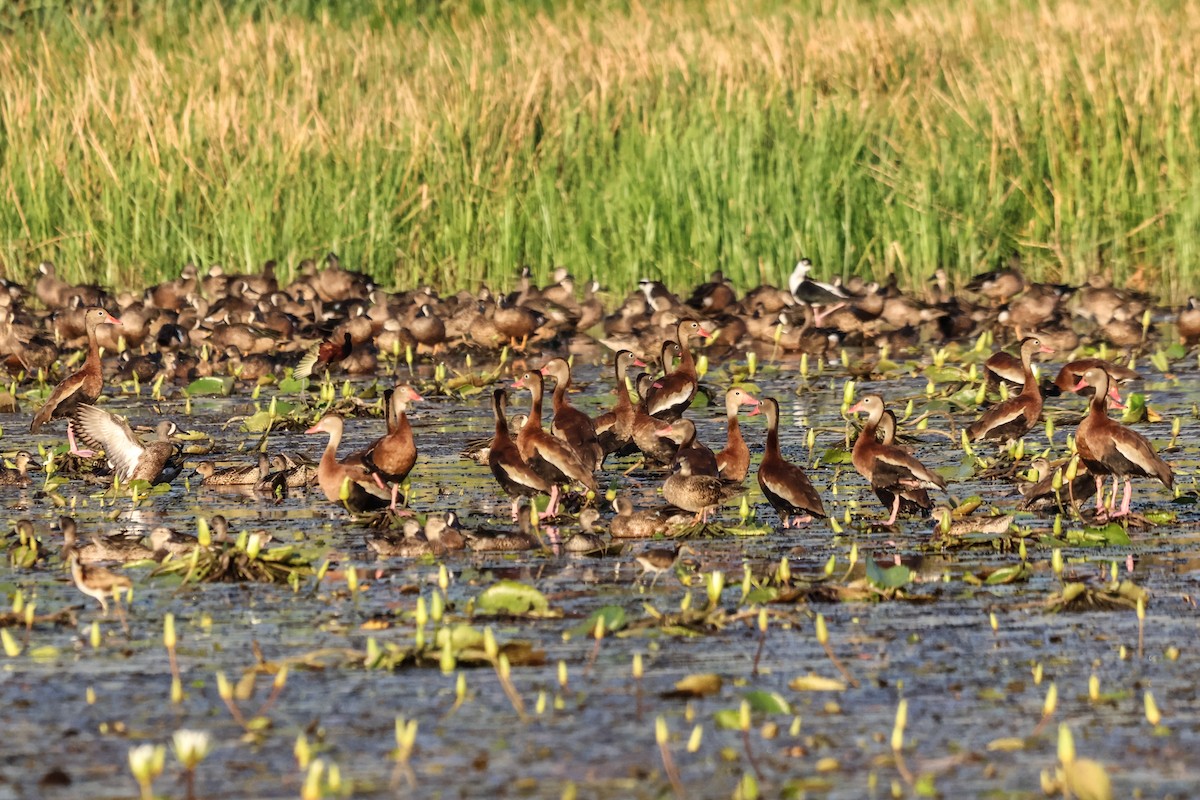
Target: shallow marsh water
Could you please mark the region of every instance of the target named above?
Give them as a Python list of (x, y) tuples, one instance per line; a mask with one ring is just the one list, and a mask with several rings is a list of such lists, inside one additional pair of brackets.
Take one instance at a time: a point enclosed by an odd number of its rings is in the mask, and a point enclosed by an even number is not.
[[(809, 470), (843, 533), (823, 521), (785, 532), (749, 477), (749, 504), (771, 530), (752, 535), (696, 538), (684, 575), (691, 589), (669, 572), (647, 589), (634, 559), (648, 544), (629, 540), (616, 556), (450, 554), (447, 620), (494, 628), (498, 641), (526, 640), (545, 653), (544, 665), (513, 667), (513, 681), (531, 717), (521, 721), (491, 668), (465, 669), (468, 699), (455, 711), (455, 676), (434, 668), (365, 669), (360, 661), (369, 644), (410, 646), (417, 598), (437, 591), (438, 563), (375, 558), (365, 547), (366, 528), (316, 495), (297, 493), (276, 505), (242, 494), (187, 486), (182, 475), (165, 494), (100, 501), (103, 487), (74, 482), (59, 488), (85, 531), (148, 530), (158, 524), (194, 532), (196, 515), (226, 514), (235, 530), (264, 529), (333, 565), (322, 581), (306, 578), (298, 588), (253, 584), (188, 585), (149, 576), (152, 565), (126, 569), (136, 584), (128, 631), (75, 590), (55, 555), (33, 569), (0, 568), (0, 587), (36, 603), (38, 615), (74, 607), (77, 624), (9, 628), (24, 652), (0, 662), (0, 707), (4, 708), (0, 798), (135, 797), (125, 755), (134, 743), (167, 742), (178, 727), (211, 731), (214, 750), (197, 772), (199, 797), (297, 797), (305, 777), (292, 750), (301, 732), (358, 797), (559, 797), (573, 783), (580, 798), (653, 798), (672, 793), (655, 740), (655, 717), (665, 717), (681, 782), (690, 797), (731, 797), (743, 775), (758, 770), (763, 796), (889, 797), (894, 782), (913, 797), (888, 745), (899, 699), (909, 701), (903, 764), (913, 776), (928, 775), (940, 796), (1042, 797), (1038, 773), (1055, 765), (1058, 723), (1070, 724), (1079, 754), (1107, 766), (1118, 797), (1188, 797), (1200, 795), (1200, 705), (1195, 688), (1200, 580), (1200, 512), (1146, 480), (1135, 483), (1135, 508), (1175, 511), (1176, 522), (1131, 532), (1129, 546), (1074, 546), (1064, 549), (1068, 573), (1099, 587), (1113, 565), (1150, 593), (1141, 659), (1137, 656), (1138, 622), (1133, 610), (1050, 614), (1043, 602), (1059, 585), (1036, 533), (1027, 539), (1030, 577), (1012, 584), (976, 585), (966, 575), (1019, 563), (1018, 553), (986, 548), (940, 551), (929, 546), (931, 522), (912, 517), (891, 530), (872, 528), (884, 511), (847, 462)], [(752, 614), (706, 636), (674, 636), (651, 627), (604, 637), (563, 636), (603, 606), (620, 606), (631, 623), (676, 610), (689, 590), (696, 608), (706, 603), (701, 571), (724, 570), (729, 580), (720, 604), (732, 615), (738, 611), (744, 565), (762, 582), (786, 555), (796, 580), (820, 578), (831, 555), (839, 578), (856, 543), (860, 559), (850, 578), (861, 577), (868, 556), (887, 566), (898, 559), (916, 573), (903, 600), (769, 603), (773, 617), (755, 676), (753, 666), (759, 639)], [(485, 469), (458, 457), (466, 440), (491, 433), (485, 392), (463, 401), (430, 396), (410, 413), (422, 458), (411, 480), (414, 511), (458, 509), (467, 525), (505, 525), (508, 506)], [(833, 367), (802, 381), (795, 362), (763, 366), (752, 382), (782, 402), (784, 455), (809, 463), (854, 433), (840, 415), (845, 371)], [(147, 423), (160, 413), (217, 438), (213, 458), (249, 461), (235, 451), (259, 440), (226, 419), (254, 410), (245, 388), (226, 399), (195, 399), (188, 417), (179, 398), (158, 403), (117, 395), (108, 407)], [(1200, 375), (1185, 369), (1170, 381), (1146, 365), (1146, 392), (1165, 422), (1136, 426), (1161, 447), (1170, 437), (1170, 418), (1182, 417), (1180, 447), (1169, 454), (1180, 493), (1194, 492), (1199, 425), (1192, 410)], [(256, 663), (255, 642), (267, 662), (291, 664), (287, 685), (265, 715), (272, 725), (250, 742), (217, 695), (217, 671), (236, 681)], [(469, 602), (502, 577), (536, 586), (560, 617), (467, 617)], [(40, 491), (4, 488), (1, 496), (11, 518), (30, 517), (46, 547), (55, 552), (62, 537), (49, 526), (62, 510)], [(816, 611), (828, 621), (831, 647), (860, 686), (842, 691), (795, 692), (788, 681), (808, 673), (841, 678), (813, 634)], [(779, 693), (792, 713), (754, 713), (749, 737), (714, 722), (755, 690)], [(968, 478), (951, 483), (950, 494), (1009, 512), (1021, 499), (1009, 481)], [(626, 478), (612, 461), (600, 482), (631, 494), (637, 508), (653, 506), (662, 475), (640, 471)], [(609, 402), (610, 370), (581, 358), (576, 404), (591, 412)], [(962, 471), (956, 437), (918, 431), (917, 456), (952, 475)], [(928, 380), (915, 375), (859, 384), (859, 392), (880, 388), (899, 414), (910, 396), (920, 413)], [(161, 625), (167, 611), (176, 615), (185, 699), (173, 707)], [(391, 757), (397, 715), (420, 722), (409, 777), (398, 772)], [(1048, 400), (1058, 456), (1085, 403), (1072, 396)], [(718, 693), (689, 700), (663, 697), (681, 677), (713, 672), (725, 679)], [(273, 431), (268, 449), (319, 455), (325, 438)], [(701, 439), (715, 446), (724, 438), (723, 408), (694, 408)], [(26, 415), (2, 415), (4, 452), (30, 445)], [(378, 417), (348, 421), (346, 450), (378, 436)], [(170, 755), (156, 787), (158, 796), (184, 796)], [(250, 717), (272, 687), (265, 672), (239, 708)], [(1158, 732), (1144, 718), (1143, 692), (1151, 690), (1165, 717)], [(1052, 516), (1021, 512), (1017, 524), (1049, 536)], [(758, 462), (762, 422), (742, 416), (743, 429)], [(1038, 729), (1050, 683), (1057, 685), (1058, 708)], [(364, 588), (352, 597), (343, 574), (354, 564)], [(989, 749), (989, 743), (1016, 738), (1024, 741), (1020, 750)], [(1040, 427), (1026, 440), (1030, 454), (1046, 447)], [(635, 652), (645, 659), (641, 685), (630, 676)], [(1102, 701), (1087, 698), (1090, 675), (1099, 677)], [(696, 724), (704, 735), (694, 753), (685, 747)], [(736, 503), (723, 511), (722, 523), (739, 525)], [(93, 619), (102, 627), (98, 649), (88, 641)], [(559, 660), (569, 668), (566, 689), (557, 682)], [(509, 407), (520, 410), (528, 395), (515, 390)], [(812, 453), (804, 442), (809, 425), (818, 428)], [(714, 372), (707, 382), (722, 389), (729, 377)], [(930, 426), (949, 432), (945, 418), (932, 417)]]

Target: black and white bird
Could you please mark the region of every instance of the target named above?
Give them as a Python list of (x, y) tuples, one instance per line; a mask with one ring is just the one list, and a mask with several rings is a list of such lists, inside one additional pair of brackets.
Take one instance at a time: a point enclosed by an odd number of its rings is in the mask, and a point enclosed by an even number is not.
[(811, 260), (805, 257), (799, 260), (789, 278), (789, 288), (793, 296), (797, 301), (807, 303), (814, 306), (837, 304), (845, 301), (849, 298), (843, 290), (832, 284), (811, 279), (808, 276), (813, 267)]

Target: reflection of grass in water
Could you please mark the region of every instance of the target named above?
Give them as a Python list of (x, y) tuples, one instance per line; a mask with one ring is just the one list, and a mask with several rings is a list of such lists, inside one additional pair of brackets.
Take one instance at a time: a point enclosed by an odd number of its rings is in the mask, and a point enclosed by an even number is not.
[[(285, 267), (330, 246), (383, 279), (471, 289), (481, 279), (505, 285), (520, 262), (544, 276), (557, 263), (625, 288), (649, 269), (675, 283), (692, 282), (698, 268), (721, 267), (743, 287), (782, 278), (802, 252), (833, 273), (896, 271), (911, 286), (938, 264), (963, 275), (1018, 250), (1052, 266), (1046, 277), (1083, 282), (1100, 258), (1122, 276), (1137, 264), (1149, 265), (1149, 284), (1182, 293), (1200, 219), (1200, 195), (1189, 190), (1200, 147), (1194, 136), (1198, 108), (1190, 59), (1162, 53), (1190, 53), (1195, 31), (1186, 8), (1119, 3), (1046, 10), (1035, 4), (954, 4), (940, 0), (842, 4), (831, 14), (826, 4), (579, 4), (533, 15), (547, 3), (489, 4), (486, 18), (461, 9), (476, 4), (414, 4), (428, 13), (372, 4), (228, 2), (218, 5), (190, 1), (95, 13), (31, 12), (27, 3), (6, 4), (0, 19), (15, 28), (0, 56), (0, 91), (14, 101), (3, 112), (11, 199), (0, 207), (6, 263), (24, 272), (41, 257), (57, 257), (67, 276), (127, 286), (158, 277), (188, 258), (247, 267), (276, 256)], [(382, 6), (401, 18), (382, 20)]]

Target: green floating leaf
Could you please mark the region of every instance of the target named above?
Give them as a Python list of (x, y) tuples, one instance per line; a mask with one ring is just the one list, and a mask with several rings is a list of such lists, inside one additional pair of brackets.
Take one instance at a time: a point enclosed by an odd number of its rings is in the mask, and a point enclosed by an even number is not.
[(242, 422), (242, 426), (245, 431), (249, 433), (261, 433), (268, 430), (274, 418), (269, 411), (263, 410), (255, 413), (246, 418)]
[[(1154, 524), (1159, 525), (1167, 524), (1175, 522), (1178, 518), (1176, 512), (1168, 510), (1148, 510), (1142, 514), (1146, 519)], [(1193, 502), (1196, 500), (1193, 495)]]
[(1189, 349), (1177, 341), (1166, 348), (1165, 354), (1169, 360), (1174, 361), (1182, 359), (1187, 355)]
[(484, 590), (476, 599), (475, 610), (481, 613), (524, 615), (545, 615), (550, 611), (549, 603), (544, 594), (532, 586), (509, 580), (502, 580)]
[(793, 710), (790, 704), (784, 697), (777, 693), (759, 690), (747, 692), (744, 696), (752, 711), (769, 714), (792, 714)]
[(279, 391), (283, 393), (296, 393), (301, 391), (307, 386), (307, 379), (286, 378), (280, 381), (278, 385)]
[(209, 396), (213, 395), (230, 396), (234, 382), (232, 377), (210, 377), (197, 378), (185, 390), (189, 396)]
[(844, 464), (851, 463), (852, 455), (851, 451), (840, 448), (829, 448), (819, 457), (822, 464)]
[(476, 628), (466, 624), (460, 624), (439, 629), (436, 634), (435, 643), (439, 649), (445, 646), (448, 638), (452, 651), (457, 652), (469, 648), (483, 648), (484, 634)]
[(1029, 577), (1030, 571), (1024, 563), (1014, 565), (1000, 568), (987, 575), (984, 580), (984, 584), (995, 585), (1007, 584), (1024, 580)]
[(580, 637), (588, 637), (593, 636), (597, 625), (600, 619), (604, 619), (604, 624), (606, 632), (614, 632), (623, 629), (627, 624), (627, 617), (624, 608), (614, 605), (606, 605), (595, 611), (582, 623), (566, 631), (564, 635), (564, 640)]
[(741, 724), (740, 719), (740, 711), (737, 709), (722, 709), (714, 713), (714, 722), (717, 728), (721, 729), (734, 730), (740, 729)]
[(867, 557), (866, 562), (866, 578), (873, 584), (880, 588), (887, 589), (895, 589), (907, 585), (912, 579), (912, 571), (904, 565), (896, 565), (886, 569), (882, 568), (873, 558)]

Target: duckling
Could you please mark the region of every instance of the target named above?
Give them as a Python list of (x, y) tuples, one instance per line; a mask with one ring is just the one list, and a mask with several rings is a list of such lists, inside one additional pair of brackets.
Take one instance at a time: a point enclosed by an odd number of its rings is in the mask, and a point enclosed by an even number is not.
[(674, 527), (690, 524), (691, 520), (690, 516), (678, 515), (665, 516), (660, 510), (648, 510), (634, 511), (632, 502), (628, 497), (619, 496), (612, 501), (617, 514), (610, 522), (610, 534), (615, 539), (650, 538), (657, 535), (666, 535)]
[(30, 485), (31, 480), (26, 472), (31, 464), (36, 465), (28, 451), (22, 450), (17, 452), (14, 460), (15, 468), (0, 468), (0, 486), (9, 486), (26, 487)]

